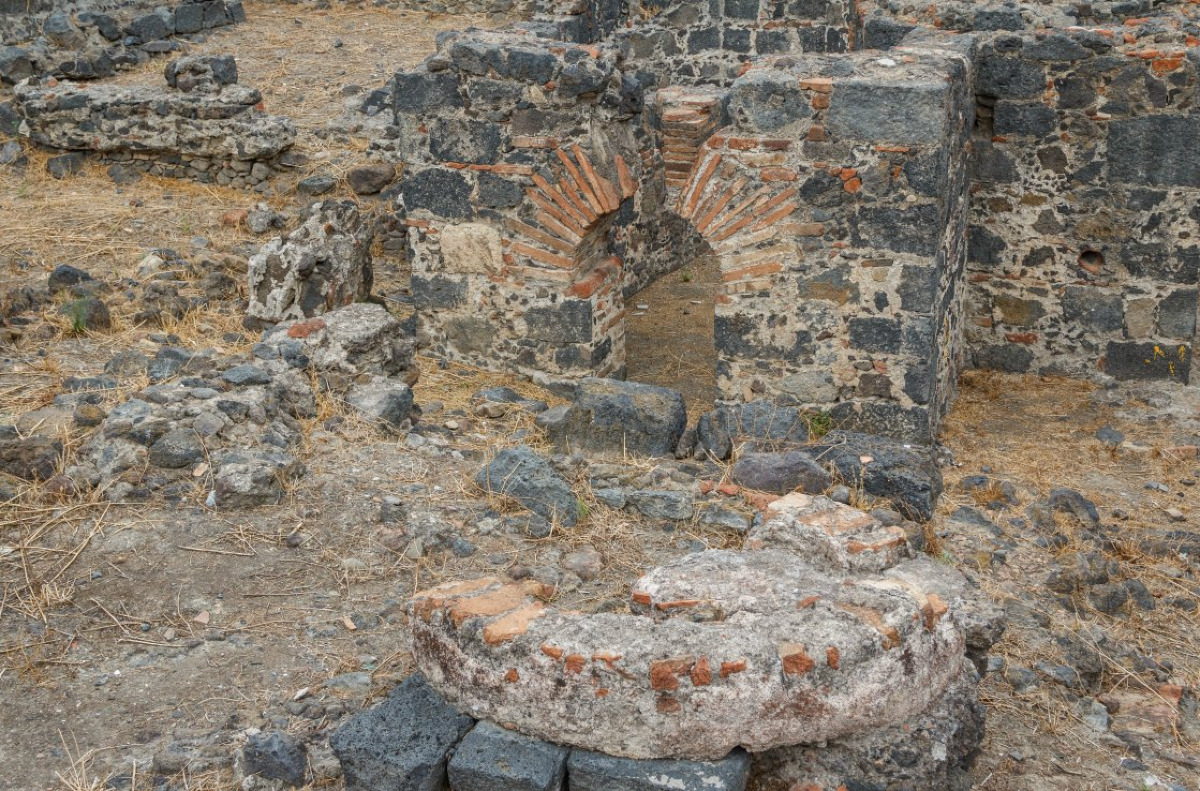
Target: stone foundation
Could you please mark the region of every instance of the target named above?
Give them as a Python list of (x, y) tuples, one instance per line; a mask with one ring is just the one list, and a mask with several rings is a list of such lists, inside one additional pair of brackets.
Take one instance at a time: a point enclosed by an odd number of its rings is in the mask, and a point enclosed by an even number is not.
[(15, 109), (21, 119), (18, 134), (51, 148), (90, 152), (109, 162), (157, 175), (195, 178), (200, 181), (250, 187), (267, 181), (286, 156), (297, 132), (290, 120), (262, 112), (260, 92), (240, 85), (207, 81), (190, 90), (99, 86), (86, 88), (52, 79), (44, 81), (27, 80), (15, 87)]
[(172, 39), (234, 24), (246, 20), (241, 0), (186, 0), (175, 5), (141, 0), (0, 0), (0, 82), (12, 84), (29, 77), (52, 76), (78, 80), (110, 77), (118, 70), (145, 62), (151, 55), (174, 51), (178, 46)]

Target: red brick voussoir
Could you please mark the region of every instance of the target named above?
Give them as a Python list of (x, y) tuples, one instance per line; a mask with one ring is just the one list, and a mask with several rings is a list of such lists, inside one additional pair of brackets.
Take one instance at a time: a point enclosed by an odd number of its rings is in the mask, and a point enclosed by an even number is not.
[(545, 603), (552, 591), (535, 582), (512, 583), (493, 578), (446, 584), (418, 594), (409, 604), (416, 662), (431, 684), (463, 711), (541, 739), (630, 758), (718, 759), (738, 745), (752, 751), (829, 740), (902, 722), (929, 707), (961, 673), (964, 640), (956, 610), (965, 583), (956, 572), (925, 557), (911, 557), (899, 531), (827, 498), (791, 495), (773, 505), (765, 524), (751, 532), (742, 551), (714, 550), (691, 554), (652, 570), (632, 586), (631, 614), (583, 614), (556, 610)]

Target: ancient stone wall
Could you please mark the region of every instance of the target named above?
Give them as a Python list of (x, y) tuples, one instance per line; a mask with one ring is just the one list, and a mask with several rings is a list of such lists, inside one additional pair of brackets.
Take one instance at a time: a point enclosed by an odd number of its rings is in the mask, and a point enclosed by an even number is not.
[[(201, 181), (246, 187), (264, 182), (295, 139), (296, 129), (288, 119), (263, 113), (259, 91), (232, 83), (238, 78), (232, 58), (180, 58), (168, 67), (169, 76), (178, 64), (191, 64), (208, 72), (203, 85), (171, 88), (125, 87), (102, 85), (86, 88), (67, 82), (29, 80), (17, 85), (14, 92), (14, 107), (21, 120), (18, 133), (40, 144), (59, 149), (92, 152), (105, 160), (164, 175), (187, 176)], [(213, 80), (214, 69), (221, 79)]]
[(136, 44), (151, 40), (143, 34), (157, 31), (158, 25), (149, 20), (138, 21), (151, 14), (161, 19), (163, 30), (156, 38), (179, 34), (187, 34), (231, 24), (245, 17), (238, 0), (188, 0), (174, 4), (151, 0), (0, 0), (0, 44), (18, 44), (32, 41), (44, 35), (53, 39), (56, 29), (46, 30), (46, 23), (51, 16), (62, 14), (73, 18), (81, 28), (96, 27), (108, 41), (119, 41), (125, 38), (137, 39)]
[(408, 163), (398, 199), (409, 226), (413, 294), (434, 347), (454, 358), (491, 361), (530, 373), (616, 373), (623, 360), (619, 262), (607, 261), (607, 236), (623, 206), (643, 190), (645, 131), (641, 125), (641, 91), (615, 68), (612, 53), (581, 45), (546, 46), (530, 35), (484, 33), (444, 41), (441, 53), (419, 70), (397, 77), (395, 101), (399, 133), (393, 155)]
[(645, 85), (729, 85), (741, 72), (745, 64), (755, 55), (843, 52), (853, 48), (855, 31), (847, 0), (722, 0), (710, 3), (676, 2), (641, 3), (630, 12), (632, 25), (616, 30), (614, 39)]
[(979, 110), (973, 164), (969, 337), (978, 367), (1096, 377), (1103, 372), (1119, 379), (1157, 378), (1187, 381), (1195, 344), (1200, 245), (1200, 114), (1197, 101), (1200, 37), (1170, 21), (1045, 33), (999, 34), (982, 47), (977, 87)]

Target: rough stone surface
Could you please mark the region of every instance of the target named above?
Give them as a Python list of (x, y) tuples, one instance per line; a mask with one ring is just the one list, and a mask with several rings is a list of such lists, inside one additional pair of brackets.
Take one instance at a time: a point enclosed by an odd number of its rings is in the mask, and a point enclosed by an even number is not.
[(786, 494), (793, 491), (799, 491), (810, 494), (819, 494), (831, 485), (832, 479), (828, 472), (808, 456), (796, 450), (784, 453), (744, 453), (733, 466), (731, 475), (734, 482), (746, 488), (778, 494)]
[(672, 455), (686, 425), (686, 408), (681, 394), (669, 389), (631, 382), (607, 379), (586, 379), (578, 383), (574, 399), (560, 421), (553, 425), (550, 435), (557, 448), (563, 452), (578, 451), (599, 455), (660, 456)]
[[(487, 722), (479, 722), (464, 738), (457, 747), (449, 764), (449, 782), (454, 791), (562, 791), (565, 787), (568, 749), (520, 735)], [(578, 780), (572, 780), (574, 788)]]
[(421, 674), (410, 677), (396, 687), (384, 702), (356, 716), (337, 729), (330, 737), (330, 745), (341, 763), (347, 791), (437, 791), (446, 787), (446, 768), (450, 752), (472, 725), (473, 720), (450, 707), (427, 684)]
[(272, 731), (268, 733), (252, 736), (243, 747), (241, 768), (245, 775), (253, 775), (272, 780), (278, 780), (289, 786), (296, 787), (304, 785), (308, 766), (307, 753), (304, 742), (298, 740), (287, 733)]
[(777, 748), (754, 756), (754, 778), (761, 791), (788, 791), (810, 784), (816, 788), (906, 789), (910, 791), (950, 791), (970, 788), (973, 781), (970, 770), (972, 760), (984, 734), (984, 707), (979, 703), (974, 669), (964, 660), (960, 675), (928, 710), (902, 724), (870, 731), (820, 745), (802, 745)]
[(573, 791), (658, 791), (663, 788), (681, 791), (745, 791), (750, 771), (751, 759), (744, 751), (738, 750), (720, 760), (708, 762), (668, 760), (630, 760), (582, 750), (573, 750), (569, 760), (570, 786)]
[(579, 515), (579, 501), (565, 480), (541, 457), (526, 445), (500, 451), (492, 460), (477, 473), (475, 482), (485, 493), (510, 497), (535, 513), (568, 526), (575, 525)]
[(328, 201), (314, 206), (311, 214), (300, 227), (286, 236), (273, 239), (250, 259), (248, 280), (251, 299), (247, 312), (254, 318), (272, 322), (316, 316), (367, 298), (370, 294), (373, 274), (370, 251), (374, 228), (362, 218), (355, 204), (348, 202)]
[(755, 752), (797, 743), (813, 743), (900, 723), (926, 710), (961, 673), (964, 640), (959, 612), (972, 608), (975, 596), (961, 576), (925, 557), (910, 557), (901, 528), (884, 526), (866, 514), (828, 500), (795, 494), (774, 503), (765, 523), (749, 533), (743, 551), (711, 550), (694, 553), (652, 570), (632, 587), (634, 615), (561, 613), (545, 606), (540, 582), (506, 583), (490, 578), (446, 584), (416, 595), (410, 604), (416, 661), (434, 687), (475, 716), (508, 723), (527, 735), (626, 758), (720, 759), (738, 745)]
[(129, 152), (187, 155), (225, 161), (255, 161), (272, 159), (292, 145), (296, 130), (289, 120), (267, 114), (257, 108), (263, 99), (258, 91), (236, 85), (225, 85), (218, 93), (190, 92), (153, 88), (106, 86), (80, 87), (65, 81), (51, 88), (31, 81), (14, 88), (14, 107), (23, 119), (22, 132), (37, 143), (54, 148), (108, 153)]
[(282, 358), (303, 367), (308, 365), (325, 375), (338, 375), (348, 380), (366, 373), (399, 378), (410, 386), (416, 383), (418, 374), (413, 358), (415, 345), (412, 335), (382, 306), (370, 303), (356, 303), (326, 313), (316, 318), (282, 322), (265, 333), (262, 344), (256, 348), (256, 353), (269, 358)]
[(942, 478), (930, 450), (922, 446), (908, 445), (887, 438), (846, 431), (833, 431), (804, 451), (818, 462), (830, 466), (845, 483), (860, 487), (869, 494), (891, 500), (900, 511), (909, 518), (924, 521), (930, 519), (943, 487)]

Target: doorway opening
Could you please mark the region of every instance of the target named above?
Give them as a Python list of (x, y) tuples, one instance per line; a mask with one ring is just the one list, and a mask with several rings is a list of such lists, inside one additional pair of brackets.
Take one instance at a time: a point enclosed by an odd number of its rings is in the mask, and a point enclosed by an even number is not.
[(629, 380), (670, 388), (682, 393), (692, 418), (711, 410), (718, 395), (716, 370), (717, 360), (714, 342), (715, 296), (722, 280), (717, 256), (705, 245), (695, 245), (695, 251), (681, 267), (661, 276), (639, 291), (626, 297), (625, 343), (627, 376)]

